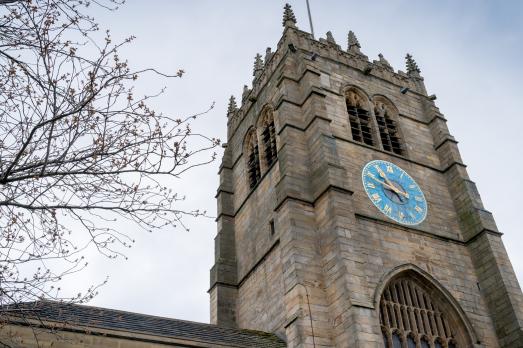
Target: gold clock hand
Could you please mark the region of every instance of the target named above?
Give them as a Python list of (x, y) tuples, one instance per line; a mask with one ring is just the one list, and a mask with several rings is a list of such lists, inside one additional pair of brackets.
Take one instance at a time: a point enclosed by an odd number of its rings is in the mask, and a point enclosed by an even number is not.
[(395, 187), (397, 189), (395, 186), (388, 178), (381, 168), (378, 167), (380, 166), (376, 166), (376, 168), (380, 176), (387, 182), (389, 186)]
[(378, 179), (373, 175), (369, 173), (368, 175), (375, 180), (385, 186), (389, 188), (395, 192), (402, 195), (407, 198), (409, 198), (409, 197), (408, 193), (404, 192), (396, 187), (387, 177), (385, 173), (378, 167), (376, 167), (377, 170), (380, 175), (386, 182), (386, 183)]
[(393, 185), (389, 185), (389, 184), (377, 178), (371, 173), (367, 173), (367, 176), (371, 177), (372, 179), (395, 192), (400, 194), (408, 198), (408, 194), (403, 192), (397, 188)]

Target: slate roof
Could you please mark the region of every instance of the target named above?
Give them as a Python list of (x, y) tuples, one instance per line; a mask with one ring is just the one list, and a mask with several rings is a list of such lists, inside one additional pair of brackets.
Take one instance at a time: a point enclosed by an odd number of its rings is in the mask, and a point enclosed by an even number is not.
[(174, 319), (117, 310), (89, 306), (48, 301), (39, 301), (22, 304), (12, 307), (4, 307), (0, 311), (9, 312), (16, 317), (24, 313), (24, 318), (28, 319), (32, 318), (45, 322), (67, 323), (68, 325), (92, 328), (106, 329), (179, 339), (203, 343), (216, 344), (233, 347), (246, 347), (281, 348), (286, 347), (286, 343), (274, 334), (251, 330), (227, 328), (214, 325)]

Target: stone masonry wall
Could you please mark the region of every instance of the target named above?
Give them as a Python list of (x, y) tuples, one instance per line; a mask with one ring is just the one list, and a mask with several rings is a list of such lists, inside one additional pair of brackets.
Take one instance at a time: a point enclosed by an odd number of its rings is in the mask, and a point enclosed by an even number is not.
[[(375, 62), (369, 67), (368, 58), (359, 52), (342, 52), (333, 42), (317, 41), (287, 23), (277, 50), (269, 63), (255, 79), (252, 90), (229, 125), (228, 148), (233, 197), (227, 205), (234, 222), (236, 272), (235, 323), (240, 327), (273, 331), (287, 335), (288, 347), (383, 347), (377, 307), (384, 283), (396, 269), (410, 269), (442, 289), (463, 316), (474, 347), (519, 347), (523, 339), (523, 298), (491, 214), (484, 209), (474, 184), (468, 177), (454, 140), (445, 125), (446, 121), (427, 94), (421, 76), (394, 71)], [(403, 226), (389, 220), (378, 211), (366, 196), (361, 183), (361, 170), (367, 162), (376, 159), (391, 161), (407, 171), (420, 184), (428, 203), (428, 216), (424, 222), (414, 227)], [(400, 128), (406, 150), (404, 155), (396, 155), (383, 150), (377, 137), (377, 146), (371, 147), (352, 140), (344, 94), (347, 88), (357, 88), (365, 97), (369, 107), (376, 98), (387, 99), (397, 110), (396, 120)], [(270, 168), (262, 167), (262, 181), (251, 191), (247, 182), (243, 139), (267, 104), (274, 108), (279, 160)], [(274, 221), (275, 233), (270, 232), (270, 220)], [(410, 89), (406, 94), (399, 91), (404, 86)]]

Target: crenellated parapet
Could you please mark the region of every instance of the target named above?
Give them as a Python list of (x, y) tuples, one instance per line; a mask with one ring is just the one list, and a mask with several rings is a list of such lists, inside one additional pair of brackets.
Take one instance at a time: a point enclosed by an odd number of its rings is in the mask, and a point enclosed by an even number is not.
[(396, 85), (398, 89), (407, 90), (427, 97), (420, 69), (409, 53), (406, 59), (406, 72), (400, 70), (396, 71), (380, 52), (378, 59), (370, 61), (368, 57), (361, 51), (361, 45), (354, 32), (350, 30), (347, 36), (347, 50), (342, 49), (337, 43), (331, 31), (327, 32), (326, 37), (315, 40), (310, 33), (300, 30), (297, 26), (297, 21), (291, 6), (285, 4), (282, 22), (284, 29), (283, 35), (277, 45), (277, 49), (273, 52), (270, 47), (266, 48), (264, 57), (260, 54), (256, 54), (253, 69), (252, 87), (244, 86), (240, 107), (229, 115), (228, 130), (232, 135), (248, 111), (256, 101), (260, 93), (277, 70), (283, 58), (294, 54), (304, 56), (313, 64), (315, 60), (322, 59), (330, 60), (360, 71), (367, 75), (371, 75)]

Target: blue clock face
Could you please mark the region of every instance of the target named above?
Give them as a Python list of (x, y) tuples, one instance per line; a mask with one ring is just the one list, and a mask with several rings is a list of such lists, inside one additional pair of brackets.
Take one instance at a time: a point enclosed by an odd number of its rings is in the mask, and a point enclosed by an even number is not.
[(423, 193), (417, 183), (401, 168), (390, 162), (379, 160), (373, 160), (366, 164), (362, 172), (362, 179), (364, 188), (368, 196), (375, 206), (384, 214), (391, 219), (402, 224), (409, 225), (415, 225), (419, 224), (426, 218), (427, 212), (427, 203)]

